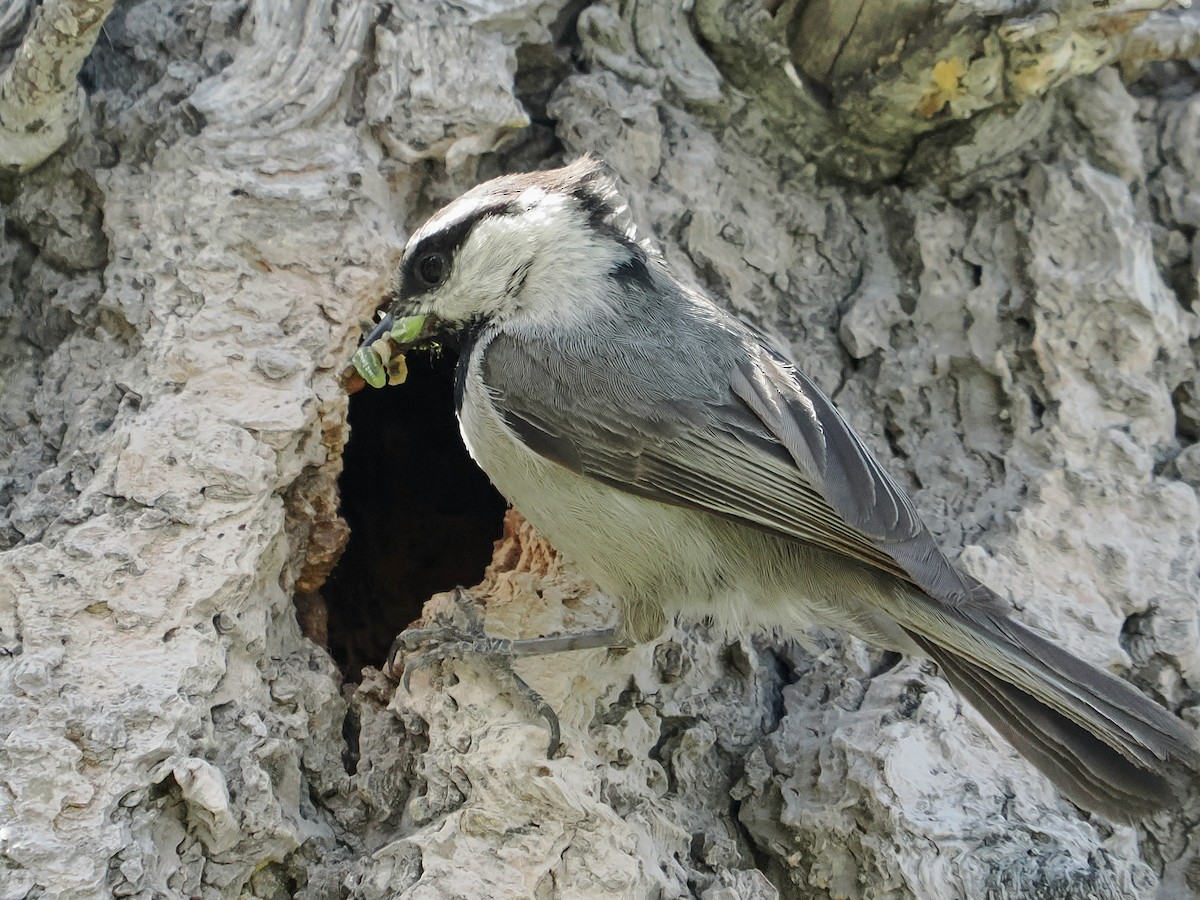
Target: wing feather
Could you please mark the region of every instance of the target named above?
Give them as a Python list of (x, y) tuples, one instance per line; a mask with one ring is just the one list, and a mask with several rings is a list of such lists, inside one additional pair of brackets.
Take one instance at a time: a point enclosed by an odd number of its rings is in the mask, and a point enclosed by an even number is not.
[[(644, 385), (606, 383), (594, 359), (576, 358), (524, 336), (518, 339), (500, 332), (483, 347), (485, 375), (495, 405), (510, 429), (534, 452), (576, 472), (637, 495), (739, 521), (846, 556), (914, 584), (949, 602), (968, 602), (970, 590), (937, 547), (903, 490), (891, 479), (816, 386), (747, 333), (729, 360), (727, 381), (709, 390), (664, 379)], [(613, 358), (609, 378), (628, 369), (629, 361)]]

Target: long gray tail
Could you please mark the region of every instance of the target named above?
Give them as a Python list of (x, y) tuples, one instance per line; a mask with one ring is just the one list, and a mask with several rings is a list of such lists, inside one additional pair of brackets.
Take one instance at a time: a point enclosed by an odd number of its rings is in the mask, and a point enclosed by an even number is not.
[(1050, 778), (1064, 795), (1085, 809), (1096, 811), (1115, 821), (1128, 822), (1176, 802), (1184, 768), (1200, 772), (1200, 758), (1194, 734), (1183, 723), (1127, 683), (1083, 661), (992, 608), (954, 609), (910, 595), (902, 605), (909, 616), (898, 616), (904, 628), (927, 655), (939, 665), (948, 680), (1006, 739)]

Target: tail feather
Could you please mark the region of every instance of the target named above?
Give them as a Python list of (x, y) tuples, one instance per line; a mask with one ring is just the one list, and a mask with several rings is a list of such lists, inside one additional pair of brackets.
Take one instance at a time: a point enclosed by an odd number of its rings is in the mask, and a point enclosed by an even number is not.
[(1080, 725), (1015, 686), (1006, 683), (990, 673), (920, 637), (914, 636), (918, 643), (939, 666), (949, 681), (1006, 739), (1051, 779), (1063, 795), (1085, 809), (1098, 812), (1115, 821), (1130, 822), (1171, 803), (1172, 787), (1169, 779), (1132, 761)]
[(1119, 821), (1129, 821), (1173, 802), (1173, 781), (1181, 764), (1200, 771), (1200, 757), (1193, 733), (1183, 723), (1127, 683), (1083, 661), (988, 605), (962, 609), (936, 604), (927, 597), (908, 595), (899, 605), (897, 618), (919, 647), (940, 666), (949, 681), (1004, 736), (1046, 774), (1075, 803)]
[[(1010, 618), (986, 620), (986, 625), (994, 627), (1012, 647), (1019, 651), (1022, 660), (1035, 662), (1049, 685), (1064, 692), (1072, 704), (1063, 711), (1078, 724), (1087, 727), (1128, 758), (1149, 767), (1173, 757), (1195, 759), (1194, 736), (1180, 720), (1147, 698), (1129, 683), (1082, 660)], [(1057, 707), (1055, 694), (1041, 699)]]

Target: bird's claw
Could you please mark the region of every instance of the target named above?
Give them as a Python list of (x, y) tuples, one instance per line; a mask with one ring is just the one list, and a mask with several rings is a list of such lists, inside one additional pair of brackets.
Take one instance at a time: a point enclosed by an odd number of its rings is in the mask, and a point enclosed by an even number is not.
[(403, 666), (402, 682), (407, 691), (410, 671), (430, 664), (424, 658), (439, 646), (447, 644), (473, 643), (486, 637), (482, 619), (469, 594), (460, 587), (451, 592), (455, 610), (467, 624), (463, 625), (447, 623), (407, 629), (395, 637), (388, 652), (386, 668), (392, 675)]
[(518, 694), (531, 704), (546, 722), (550, 733), (548, 756), (553, 758), (561, 745), (561, 727), (556, 713), (534, 688), (529, 685), (513, 668), (512, 660), (521, 654), (514, 651), (513, 640), (486, 636), (481, 618), (475, 605), (465, 591), (458, 589), (454, 595), (455, 606), (463, 615), (467, 625), (443, 624), (407, 630), (396, 637), (388, 654), (388, 668), (393, 673), (402, 666), (401, 683), (406, 692), (411, 693), (410, 682), (413, 673), (449, 659), (477, 658), (487, 661), (495, 671), (507, 674)]

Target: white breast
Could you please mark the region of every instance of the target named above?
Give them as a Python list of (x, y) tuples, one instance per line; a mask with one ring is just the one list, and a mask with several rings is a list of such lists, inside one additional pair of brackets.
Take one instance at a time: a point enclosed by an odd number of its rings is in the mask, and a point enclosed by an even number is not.
[(863, 595), (880, 591), (877, 576), (865, 570), (847, 572), (840, 560), (811, 547), (699, 511), (642, 498), (575, 473), (528, 450), (504, 423), (482, 387), (481, 366), (486, 344), (475, 347), (468, 367), (459, 416), (461, 434), (469, 452), (503, 495), (561, 552), (624, 608), (626, 634), (638, 642), (658, 636), (664, 623), (663, 613), (697, 619), (708, 616), (731, 633), (758, 627), (795, 633), (815, 623), (845, 627), (853, 620), (856, 631), (887, 647), (909, 643), (888, 619), (876, 622), (876, 609), (862, 606)]

